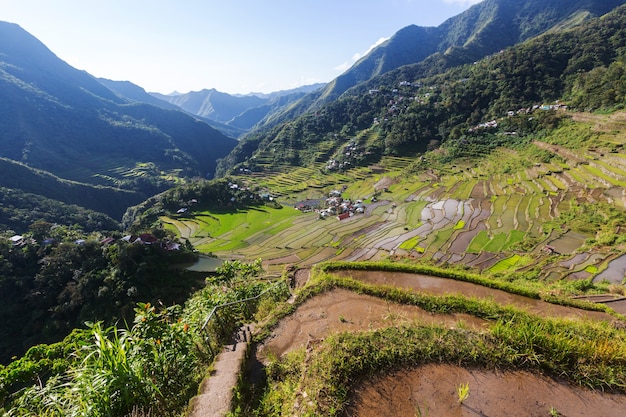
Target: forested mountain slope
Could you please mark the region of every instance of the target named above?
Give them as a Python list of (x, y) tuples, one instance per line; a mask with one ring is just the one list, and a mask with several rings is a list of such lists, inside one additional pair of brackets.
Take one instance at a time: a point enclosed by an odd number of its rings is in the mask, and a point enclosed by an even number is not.
[(305, 166), (314, 162), (328, 162), (346, 158), (342, 151), (350, 142), (353, 149), (348, 162), (370, 161), (385, 154), (405, 155), (419, 153), (444, 142), (460, 140), (474, 126), (511, 111), (560, 99), (567, 99), (577, 108), (611, 107), (622, 102), (621, 83), (605, 88), (612, 77), (620, 80), (625, 36), (625, 8), (621, 7), (603, 17), (594, 19), (572, 29), (565, 29), (538, 37), (474, 63), (455, 67), (429, 77), (423, 77), (428, 62), (405, 66), (377, 77), (314, 112), (309, 113), (282, 124), (248, 135), (219, 166), (222, 175), (245, 161), (244, 168), (255, 170), (264, 167), (272, 169), (284, 164)]
[(171, 177), (213, 176), (215, 161), (229, 152), (237, 142), (205, 124), (179, 111), (170, 111), (144, 104), (132, 103), (114, 93), (89, 74), (75, 69), (57, 57), (40, 42), (17, 25), (3, 22), (0, 26), (0, 107), (0, 156), (18, 161), (50, 172), (60, 177), (95, 184), (112, 185), (149, 194), (162, 189), (171, 183)]
[(564, 2), (559, 0), (529, 0), (520, 2), (516, 0), (485, 0), (436, 27), (423, 27), (412, 25), (401, 29), (388, 40), (354, 64), (351, 68), (331, 82), (322, 90), (308, 95), (282, 114), (275, 115), (273, 120), (283, 121), (308, 111), (314, 111), (324, 104), (333, 101), (349, 89), (385, 73), (404, 66), (430, 60), (420, 77), (431, 75), (453, 66), (469, 63), (546, 32), (574, 26), (588, 19), (602, 15), (623, 4), (624, 0), (581, 0)]

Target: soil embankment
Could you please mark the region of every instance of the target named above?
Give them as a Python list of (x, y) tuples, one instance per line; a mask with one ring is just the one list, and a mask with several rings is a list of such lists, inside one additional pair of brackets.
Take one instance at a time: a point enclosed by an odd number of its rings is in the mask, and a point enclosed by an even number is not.
[[(431, 417), (470, 416), (491, 416), (544, 417), (552, 415), (575, 417), (601, 416), (606, 417), (622, 417), (626, 408), (626, 396), (590, 390), (525, 371), (501, 372), (466, 369), (450, 365), (432, 364), (409, 370), (404, 370), (379, 377), (353, 388), (354, 392), (351, 406), (347, 415), (359, 417), (427, 416)], [(465, 382), (469, 387), (469, 397), (461, 404), (458, 399), (457, 387)]]
[[(541, 375), (522, 371), (506, 372), (462, 368), (443, 364), (432, 364), (378, 376), (352, 387), (352, 395), (348, 415), (364, 417), (405, 416), (546, 416), (550, 415), (575, 416), (599, 415), (621, 417), (626, 406), (626, 396), (590, 390)], [(256, 363), (266, 363), (269, 357), (277, 357), (338, 332), (351, 332), (418, 323), (478, 329), (488, 324), (484, 321), (464, 314), (433, 314), (414, 306), (398, 305), (378, 298), (341, 289), (335, 289), (306, 301), (290, 316), (282, 320), (269, 337), (256, 351)], [(337, 274), (372, 284), (408, 288), (434, 294), (449, 294), (458, 293), (468, 296), (491, 299), (503, 305), (511, 304), (543, 316), (612, 320), (611, 315), (560, 306), (469, 283), (415, 274), (372, 271), (338, 271)], [(457, 387), (462, 383), (469, 383), (470, 395), (461, 405), (458, 400)], [(307, 270), (296, 274), (296, 286), (302, 286), (308, 277)]]

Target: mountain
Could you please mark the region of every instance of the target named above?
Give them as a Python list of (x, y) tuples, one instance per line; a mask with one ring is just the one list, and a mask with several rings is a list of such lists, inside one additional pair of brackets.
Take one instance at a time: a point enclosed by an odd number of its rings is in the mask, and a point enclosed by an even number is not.
[(188, 112), (199, 116), (205, 118), (225, 123), (249, 108), (259, 106), (265, 103), (265, 100), (256, 96), (233, 96), (229, 94), (220, 92), (215, 89), (204, 89), (202, 90), (179, 95), (162, 95), (157, 93), (153, 93), (154, 96), (164, 101), (174, 104)]
[[(448, 69), (475, 62), (514, 45), (542, 34), (561, 31), (577, 26), (590, 19), (604, 14), (625, 3), (625, 0), (582, 0), (570, 2), (555, 0), (485, 0), (434, 28), (428, 28), (411, 25), (400, 30), (388, 40), (373, 50), (321, 90), (308, 94), (282, 111), (273, 114), (271, 119), (243, 137), (231, 154), (220, 162), (218, 173), (222, 175), (236, 164), (250, 158), (254, 153), (267, 146), (269, 138), (281, 136), (281, 124), (290, 123), (301, 115), (320, 114), (331, 108), (338, 109), (343, 106), (337, 103), (338, 98), (350, 95), (359, 96), (382, 85), (389, 86), (396, 82), (413, 81), (443, 73)], [(300, 133), (300, 139), (292, 137), (287, 138), (291, 148), (310, 148), (304, 135)], [(361, 104), (356, 114), (362, 119), (359, 123), (350, 122), (352, 126), (362, 125), (372, 111), (363, 112)], [(318, 137), (338, 132), (318, 127), (313, 134)], [(281, 162), (300, 163), (298, 158), (291, 157)], [(335, 119), (336, 123), (346, 119), (345, 115)]]
[[(247, 135), (227, 157), (220, 161), (219, 175), (227, 173), (240, 164), (251, 170), (275, 169), (281, 165), (304, 166), (325, 162), (335, 168), (343, 163), (356, 164), (369, 163), (383, 155), (415, 155), (445, 143), (460, 139), (468, 129), (512, 111), (561, 99), (567, 99), (578, 108), (612, 108), (621, 102), (621, 89), (611, 80), (621, 79), (622, 45), (626, 40), (624, 25), (625, 5), (599, 18), (590, 19), (572, 28), (567, 25), (467, 65), (459, 65), (446, 69), (437, 57), (389, 71), (351, 89), (340, 97), (313, 111)], [(436, 64), (429, 68), (427, 63)]]
[(226, 132), (234, 132), (229, 128), (244, 133), (273, 114), (282, 110), (287, 106), (308, 94), (321, 88), (326, 84), (313, 84), (289, 90), (283, 90), (266, 94), (262, 93), (252, 93), (244, 95), (236, 95), (220, 92), (215, 89), (209, 89), (181, 94), (172, 94), (166, 95), (158, 93), (149, 93), (154, 97), (164, 102), (175, 105), (189, 113), (200, 117), (208, 121), (219, 123), (216, 128)]
[(230, 126), (224, 123), (200, 117), (186, 111), (177, 105), (171, 103), (166, 99), (162, 99), (158, 97), (166, 98), (172, 96), (177, 96), (182, 94), (175, 92), (168, 96), (157, 93), (148, 93), (141, 87), (129, 81), (116, 81), (102, 78), (98, 78), (99, 81), (113, 91), (120, 97), (131, 102), (148, 104), (168, 110), (173, 110), (182, 111), (206, 123), (215, 129), (230, 137), (236, 138), (246, 132), (235, 126)]
[(145, 91), (145, 89), (129, 81), (118, 81), (102, 78), (98, 78), (98, 81), (117, 94), (123, 99), (132, 102), (148, 104), (170, 110), (180, 110), (180, 107), (165, 100), (160, 99)]
[[(47, 47), (16, 24), (0, 22), (0, 151), (0, 156), (49, 172), (61, 178), (94, 185), (112, 186), (136, 192), (146, 197), (170, 186), (176, 178), (209, 177), (213, 175), (216, 165), (216, 160), (227, 155), (237, 142), (201, 121), (178, 110), (173, 111), (134, 101), (115, 93), (89, 74), (72, 67), (52, 53)], [(3, 181), (4, 176), (0, 176), (0, 186), (4, 186)]]
[[(351, 88), (389, 71), (411, 64), (415, 64), (435, 55), (442, 55), (454, 53), (455, 59), (451, 61), (452, 66), (472, 62), (511, 46), (554, 29), (572, 26), (592, 17), (603, 15), (626, 1), (622, 0), (579, 0), (575, 1), (547, 0), (484, 0), (458, 15), (447, 20), (437, 27), (424, 27), (411, 25), (401, 29), (390, 38), (358, 61), (349, 69), (331, 82), (323, 89), (312, 94), (296, 106), (298, 114), (314, 110), (325, 103), (332, 101)], [(293, 108), (289, 116), (295, 115)]]

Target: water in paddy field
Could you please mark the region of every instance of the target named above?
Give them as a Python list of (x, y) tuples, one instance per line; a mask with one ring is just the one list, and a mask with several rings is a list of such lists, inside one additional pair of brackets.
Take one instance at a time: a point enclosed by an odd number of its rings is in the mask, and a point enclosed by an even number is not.
[(606, 269), (595, 277), (594, 280), (596, 282), (600, 282), (604, 280), (617, 284), (621, 284), (626, 276), (626, 255), (622, 255), (609, 263), (607, 269)]
[(223, 264), (223, 260), (216, 258), (205, 256), (200, 255), (198, 261), (194, 264), (186, 268), (188, 270), (194, 272), (215, 272), (215, 270)]

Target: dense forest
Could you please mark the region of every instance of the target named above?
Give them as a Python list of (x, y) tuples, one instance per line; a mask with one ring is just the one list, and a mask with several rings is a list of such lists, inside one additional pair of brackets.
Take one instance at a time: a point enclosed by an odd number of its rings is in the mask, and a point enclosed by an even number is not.
[(76, 328), (83, 328), (85, 322), (99, 320), (110, 325), (132, 319), (133, 309), (139, 301), (170, 304), (183, 302), (198, 285), (195, 278), (172, 266), (194, 262), (195, 256), (192, 248), (179, 242), (163, 230), (156, 230), (124, 239), (120, 232), (93, 232), (88, 234), (76, 228), (56, 225), (40, 220), (31, 224), (27, 233), (13, 237), (6, 235), (0, 239), (0, 295), (2, 308), (1, 321), (0, 362), (7, 363), (14, 356), (23, 354), (28, 347), (41, 343), (57, 342)]

